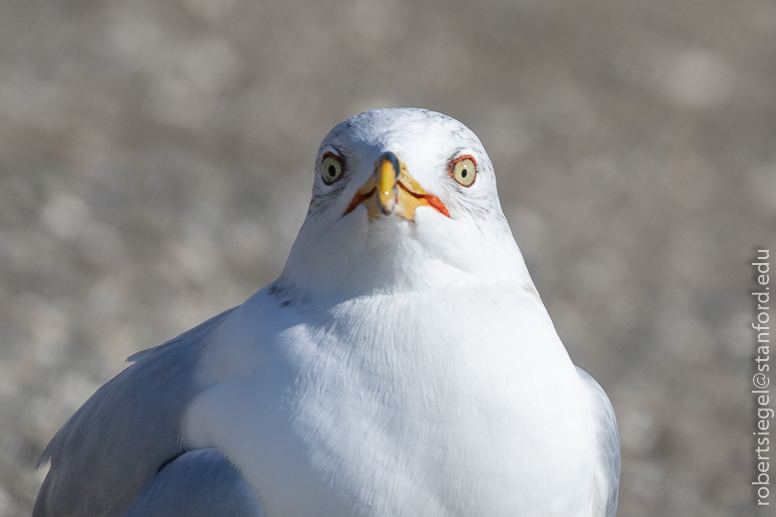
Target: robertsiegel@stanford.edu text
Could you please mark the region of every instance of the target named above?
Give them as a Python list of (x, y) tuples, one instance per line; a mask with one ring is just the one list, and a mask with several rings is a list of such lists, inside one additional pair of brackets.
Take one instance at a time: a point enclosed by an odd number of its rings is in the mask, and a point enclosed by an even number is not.
[(758, 250), (756, 260), (752, 264), (756, 269), (757, 292), (751, 293), (755, 298), (756, 312), (755, 321), (751, 324), (757, 334), (756, 353), (754, 359), (756, 363), (756, 372), (752, 379), (754, 388), (752, 392), (755, 396), (756, 420), (756, 429), (754, 433), (756, 440), (756, 468), (755, 479), (752, 483), (756, 489), (757, 506), (769, 505), (770, 485), (770, 436), (769, 427), (775, 411), (770, 407), (769, 392), (770, 377), (769, 366), (769, 304), (770, 293), (769, 281), (769, 250)]

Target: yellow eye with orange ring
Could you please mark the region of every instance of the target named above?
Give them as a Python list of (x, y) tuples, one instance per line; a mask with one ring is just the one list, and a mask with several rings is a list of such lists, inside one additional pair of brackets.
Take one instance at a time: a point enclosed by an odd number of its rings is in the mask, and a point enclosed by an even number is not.
[(321, 165), (321, 172), (323, 180), (327, 185), (331, 185), (341, 177), (344, 169), (343, 163), (341, 158), (331, 152), (327, 152), (323, 157)]
[(475, 181), (477, 172), (476, 163), (473, 157), (469, 155), (465, 155), (451, 161), (448, 168), (450, 176), (463, 186), (470, 187)]

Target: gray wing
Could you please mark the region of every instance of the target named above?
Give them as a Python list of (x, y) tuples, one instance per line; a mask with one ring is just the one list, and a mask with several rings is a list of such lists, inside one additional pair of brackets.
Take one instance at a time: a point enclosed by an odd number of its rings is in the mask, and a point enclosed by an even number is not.
[(577, 367), (577, 371), (585, 386), (592, 405), (595, 425), (597, 452), (595, 470), (595, 506), (593, 517), (615, 517), (617, 504), (621, 463), (619, 437), (614, 411), (612, 406), (605, 392), (595, 380), (581, 368)]
[(211, 448), (187, 452), (166, 465), (159, 472), (149, 483), (124, 517), (210, 517), (219, 516), (242, 517), (263, 517), (263, 513), (250, 488), (241, 475), (219, 451)]
[(40, 490), (33, 512), (33, 517), (97, 516), (116, 517), (124, 515), (149, 481), (164, 464), (180, 454), (180, 419), (189, 401), (204, 388), (195, 383), (194, 370), (202, 350), (212, 333), (231, 314), (232, 308), (160, 346), (136, 354), (128, 359), (135, 362), (99, 389), (68, 421), (56, 434), (44, 451), (38, 466), (50, 462), (51, 468)]

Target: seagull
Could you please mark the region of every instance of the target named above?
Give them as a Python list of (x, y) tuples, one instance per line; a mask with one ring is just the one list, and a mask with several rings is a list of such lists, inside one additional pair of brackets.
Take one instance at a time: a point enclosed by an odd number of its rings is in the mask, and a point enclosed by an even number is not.
[(32, 516), (180, 516), (327, 517), (358, 516), (615, 517), (621, 453), (613, 408), (600, 385), (571, 361), (538, 294), (500, 206), (493, 167), (478, 137), (458, 120), (416, 107), (366, 111), (339, 124), (325, 137), (317, 154), (313, 192), (307, 215), (279, 278), (239, 305), (165, 343), (130, 356), (131, 365), (99, 389), (51, 439), (38, 465), (50, 464)]

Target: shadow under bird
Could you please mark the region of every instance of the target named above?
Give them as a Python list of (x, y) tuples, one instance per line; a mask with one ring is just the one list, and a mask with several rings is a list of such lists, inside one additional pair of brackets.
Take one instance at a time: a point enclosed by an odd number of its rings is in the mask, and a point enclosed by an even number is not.
[(166, 343), (130, 356), (132, 364), (97, 391), (54, 436), (40, 460), (51, 465), (34, 507), (34, 516), (254, 516), (277, 517), (408, 516), (613, 517), (616, 511), (620, 463), (619, 440), (612, 406), (599, 384), (572, 363), (533, 284), (501, 209), (493, 167), (479, 139), (459, 121), (432, 111), (404, 108), (365, 112), (339, 124), (325, 137), (318, 153), (310, 208), (280, 278), (242, 303)]

